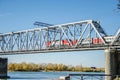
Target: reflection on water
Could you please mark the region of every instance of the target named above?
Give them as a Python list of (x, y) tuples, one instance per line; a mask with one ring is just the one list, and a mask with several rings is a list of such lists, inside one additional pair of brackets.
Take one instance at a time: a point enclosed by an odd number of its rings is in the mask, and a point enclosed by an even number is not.
[[(10, 79), (7, 80), (22, 80), (20, 79), (25, 80), (58, 80), (60, 76), (66, 76), (70, 74), (78, 74), (82, 73), (83, 75), (83, 73), (92, 74), (100, 74), (102, 73), (97, 73), (91, 72), (87, 73), (89, 72), (10, 72), (9, 71), (8, 76), (10, 76)], [(80, 77), (71, 77), (71, 80), (80, 80)]]

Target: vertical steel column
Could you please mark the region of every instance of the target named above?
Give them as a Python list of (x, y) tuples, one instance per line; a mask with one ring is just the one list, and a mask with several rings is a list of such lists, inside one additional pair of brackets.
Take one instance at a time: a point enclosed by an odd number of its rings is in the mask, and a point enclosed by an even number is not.
[(76, 25), (74, 25), (74, 33), (73, 31), (74, 35), (74, 42), (76, 39), (75, 34), (76, 36), (76, 30), (75, 32)]
[(40, 49), (42, 49), (42, 31), (43, 30), (39, 29), (39, 33), (40, 45)]
[(28, 40), (27, 42), (28, 38), (28, 33), (29, 32), (25, 31), (25, 43), (24, 44), (25, 50), (28, 50)]

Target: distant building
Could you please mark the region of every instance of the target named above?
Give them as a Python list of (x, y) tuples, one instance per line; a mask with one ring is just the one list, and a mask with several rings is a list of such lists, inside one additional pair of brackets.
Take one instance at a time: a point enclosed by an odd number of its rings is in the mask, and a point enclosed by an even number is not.
[(92, 69), (96, 69), (96, 67), (91, 67)]

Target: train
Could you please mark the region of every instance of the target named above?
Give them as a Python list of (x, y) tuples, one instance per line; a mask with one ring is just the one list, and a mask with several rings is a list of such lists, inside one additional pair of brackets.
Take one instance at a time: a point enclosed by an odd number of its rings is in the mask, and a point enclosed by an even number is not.
[[(60, 40), (50, 41), (49, 40), (46, 44), (47, 49), (49, 47), (60, 47), (58, 46), (65, 47), (71, 47), (71, 45), (76, 45), (78, 40), (74, 40), (68, 39), (70, 40), (66, 39), (64, 40)], [(96, 45), (102, 45), (103, 43), (102, 39), (100, 38), (93, 38), (89, 39), (82, 39), (80, 45), (87, 45), (91, 44)], [(102, 38), (106, 41), (105, 42), (109, 44), (110, 43), (114, 40), (115, 37), (113, 36), (106, 36)], [(79, 44), (78, 43), (78, 45), (79, 45)]]

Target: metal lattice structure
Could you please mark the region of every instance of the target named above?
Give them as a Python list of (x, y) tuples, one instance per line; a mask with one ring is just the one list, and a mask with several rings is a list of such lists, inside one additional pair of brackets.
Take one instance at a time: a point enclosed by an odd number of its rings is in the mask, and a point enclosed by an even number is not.
[[(116, 45), (118, 44), (119, 41), (119, 45), (120, 44), (119, 40), (120, 42), (120, 28), (119, 28), (116, 34), (114, 39), (111, 43), (111, 45), (117, 44)], [(116, 44), (116, 42), (117, 42), (117, 43)]]
[[(119, 31), (116, 36), (116, 37), (112, 43), (111, 44), (107, 42), (106, 41), (104, 37), (107, 36), (108, 36), (101, 26), (100, 26), (99, 22), (91, 20), (84, 20), (86, 21), (81, 21), (64, 24), (51, 26), (47, 27), (37, 28), (26, 30), (21, 31), (13, 32), (2, 34), (0, 34), (0, 53), (3, 54), (21, 53), (35, 53), (40, 52), (38, 53), (48, 52), (63, 51), (84, 50), (89, 49), (87, 50), (96, 49), (104, 49), (112, 44), (112, 45), (117, 47), (120, 45), (114, 45), (115, 42), (116, 44), (116, 39), (118, 39), (118, 35), (120, 34), (120, 29)], [(100, 39), (102, 43), (100, 44), (93, 44), (92, 39), (96, 38)], [(63, 46), (63, 41), (67, 40), (67, 43), (64, 45)], [(48, 44), (50, 41), (51, 43), (48, 47)], [(58, 42), (59, 40), (59, 44)]]

